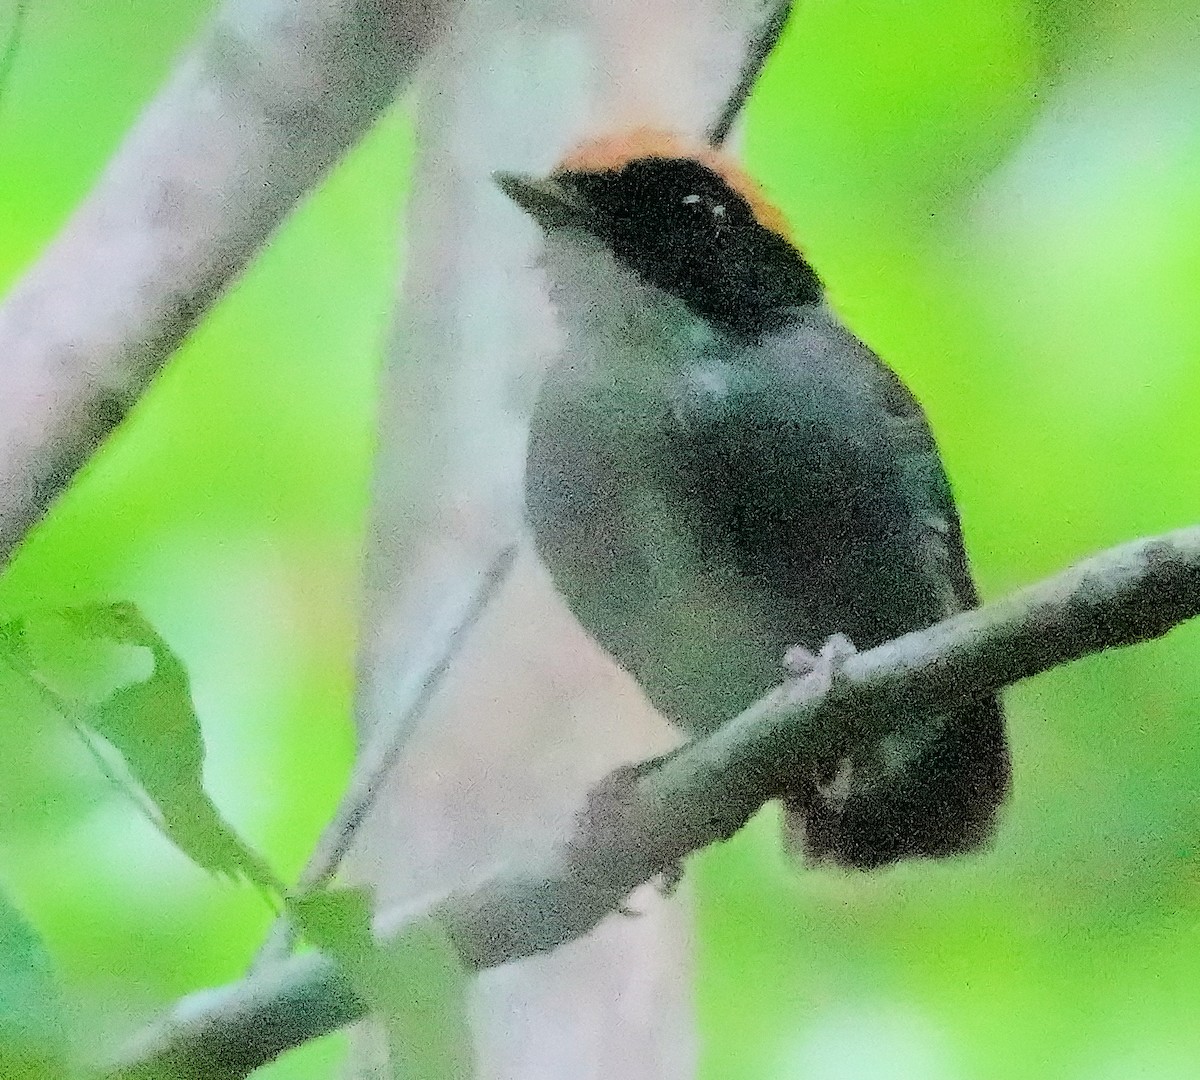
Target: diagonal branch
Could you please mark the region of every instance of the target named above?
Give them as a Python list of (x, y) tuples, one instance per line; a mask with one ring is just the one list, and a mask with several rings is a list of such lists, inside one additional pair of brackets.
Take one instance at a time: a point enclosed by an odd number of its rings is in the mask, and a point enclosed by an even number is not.
[(6, 41), (0, 53), (0, 104), (4, 101), (8, 88), (10, 79), (16, 66), (17, 55), (24, 37), (24, 33), (28, 15), (28, 0), (17, 0), (13, 10), (11, 24)]
[[(403, 704), (389, 724), (372, 734), (356, 761), (348, 786), (331, 821), (324, 829), (296, 883), (297, 893), (323, 886), (335, 877), (412, 733), (429, 706), (472, 631), (509, 575), (517, 552), (514, 544), (499, 550), (480, 578), (457, 595), (452, 595), (429, 632), (426, 653), (418, 657), (406, 674), (403, 690)], [(253, 972), (290, 955), (295, 943), (295, 932), (286, 917), (280, 917), (273, 926), (250, 967)]]
[[(780, 686), (708, 738), (691, 743), (652, 768), (609, 783), (568, 839), (541, 862), (507, 872), (432, 908), (466, 965), (479, 970), (542, 952), (586, 933), (621, 904), (632, 889), (701, 847), (730, 837), (764, 803), (785, 789), (802, 762), (858, 739), (878, 739), (898, 712), (940, 707), (1000, 688), (1088, 654), (1152, 639), (1200, 613), (1200, 526), (1117, 547), (1004, 599), (853, 656), (825, 693), (810, 680)], [(365, 1010), (332, 960), (310, 953), (237, 984), (182, 1000), (165, 1020), (148, 1029), (124, 1061), (104, 1074), (111, 1080), (144, 1080), (164, 1073), (181, 1080), (243, 1077), (279, 1053), (360, 1018)], [(381, 942), (395, 939), (412, 921), (385, 918), (377, 925)]]
[(140, 397), (161, 365), (299, 201), (391, 102), (459, 0), (229, 0), (134, 126), (92, 192), (0, 310), (0, 568), (71, 478)]
[(714, 147), (719, 147), (724, 144), (746, 104), (767, 62), (783, 34), (792, 12), (793, 0), (770, 0), (770, 6), (763, 24), (758, 33), (751, 42), (737, 82), (725, 103), (721, 112), (706, 132), (707, 142)]

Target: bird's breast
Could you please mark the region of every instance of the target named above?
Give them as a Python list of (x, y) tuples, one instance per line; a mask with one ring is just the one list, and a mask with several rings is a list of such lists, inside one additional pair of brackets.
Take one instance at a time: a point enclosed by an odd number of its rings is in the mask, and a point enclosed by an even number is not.
[(777, 443), (738, 388), (739, 374), (720, 364), (704, 364), (684, 371), (670, 386), (657, 390), (599, 382), (566, 390), (551, 380), (537, 405), (528, 448), (527, 510), (536, 543), (558, 589), (587, 630), (637, 679), (656, 707), (687, 728), (708, 731), (735, 714), (780, 680), (782, 654), (794, 643), (814, 648), (835, 631), (863, 631), (853, 618), (857, 590), (878, 593), (893, 570), (886, 502), (887, 470), (849, 448), (836, 449), (838, 416), (794, 416), (785, 446)]

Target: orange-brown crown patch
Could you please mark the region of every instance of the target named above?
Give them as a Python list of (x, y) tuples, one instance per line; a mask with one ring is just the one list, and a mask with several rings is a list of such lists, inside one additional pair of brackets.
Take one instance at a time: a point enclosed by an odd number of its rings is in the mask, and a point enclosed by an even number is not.
[(566, 156), (559, 164), (559, 170), (593, 172), (618, 170), (632, 161), (644, 158), (690, 158), (699, 162), (722, 178), (736, 193), (746, 200), (759, 224), (790, 241), (790, 229), (782, 212), (767, 199), (760, 185), (743, 169), (730, 158), (707, 144), (664, 131), (644, 127), (587, 140)]

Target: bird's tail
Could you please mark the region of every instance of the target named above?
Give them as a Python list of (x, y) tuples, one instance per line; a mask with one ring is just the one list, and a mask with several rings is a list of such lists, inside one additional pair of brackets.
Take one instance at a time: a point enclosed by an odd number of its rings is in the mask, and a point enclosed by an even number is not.
[(999, 808), (1010, 786), (1010, 765), (1000, 699), (990, 697), (946, 715), (937, 737), (913, 760), (890, 776), (877, 777), (869, 784), (858, 783), (849, 764), (820, 783), (816, 777), (807, 778), (785, 801), (785, 827), (787, 840), (808, 862), (829, 862), (850, 868), (871, 869), (908, 858), (942, 858), (976, 849), (991, 837)]

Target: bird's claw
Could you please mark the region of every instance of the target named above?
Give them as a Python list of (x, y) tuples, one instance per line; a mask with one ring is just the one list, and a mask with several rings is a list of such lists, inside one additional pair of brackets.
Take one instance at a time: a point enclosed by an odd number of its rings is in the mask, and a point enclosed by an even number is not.
[(822, 692), (826, 692), (833, 687), (845, 662), (858, 651), (853, 643), (844, 633), (835, 633), (829, 637), (816, 654), (802, 645), (792, 646), (784, 656), (783, 665), (788, 676), (795, 679), (815, 678)]
[[(828, 638), (816, 654), (801, 645), (793, 646), (784, 657), (784, 669), (792, 679), (804, 681), (818, 693), (826, 694), (838, 684), (839, 679), (844, 677), (842, 669), (846, 661), (858, 651), (846, 634), (836, 633)], [(813, 786), (816, 794), (828, 812), (841, 815), (855, 782), (855, 767), (851, 756), (836, 757), (813, 770)]]
[[(585, 806), (578, 819), (578, 826), (583, 834), (594, 841), (607, 833), (619, 832), (625, 834), (637, 826), (628, 816), (627, 802), (631, 790), (641, 778), (657, 769), (675, 754), (676, 749), (650, 759), (621, 766), (614, 770), (589, 793)], [(665, 899), (671, 897), (684, 877), (682, 861), (674, 861), (663, 867), (651, 881), (658, 894)], [(643, 913), (625, 900), (613, 909), (620, 916), (630, 918), (640, 917)]]
[[(658, 895), (664, 899), (669, 899), (674, 895), (684, 877), (684, 869), (682, 861), (675, 861), (663, 868), (650, 882)], [(617, 914), (626, 918), (637, 918), (642, 916), (644, 912), (631, 906), (627, 901), (621, 903), (614, 909)]]
[(684, 869), (682, 861), (674, 861), (664, 868), (654, 880), (654, 885), (659, 895), (665, 899), (674, 895), (684, 877)]
[[(577, 827), (588, 843), (604, 845), (607, 837), (617, 834), (623, 838), (640, 826), (630, 815), (629, 798), (639, 780), (658, 769), (678, 751), (670, 751), (650, 759), (620, 766), (614, 770), (589, 792), (585, 805), (577, 819)], [(683, 876), (683, 868), (681, 862), (673, 862), (662, 868), (652, 881), (659, 895), (665, 898), (673, 894)], [(614, 911), (623, 917), (638, 917), (643, 913), (625, 901), (616, 906)]]

